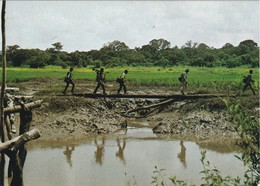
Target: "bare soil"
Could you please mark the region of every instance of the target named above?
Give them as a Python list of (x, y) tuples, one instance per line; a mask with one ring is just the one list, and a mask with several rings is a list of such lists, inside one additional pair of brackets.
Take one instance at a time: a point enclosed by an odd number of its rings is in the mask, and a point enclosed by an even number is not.
[[(126, 127), (130, 118), (123, 117), (121, 114), (129, 110), (137, 107), (141, 105), (147, 105), (159, 102), (159, 100), (131, 99), (111, 99), (97, 98), (95, 99), (72, 96), (69, 92), (71, 87), (69, 87), (67, 95), (61, 95), (65, 85), (61, 80), (43, 78), (45, 79), (36, 79), (25, 82), (14, 83), (10, 85), (21, 88), (16, 94), (21, 95), (34, 95), (33, 100), (44, 100), (41, 107), (33, 110), (33, 120), (31, 124), (31, 128), (38, 128), (41, 132), (41, 140), (65, 139), (71, 137), (80, 139), (91, 135), (98, 134), (111, 133), (119, 129)], [(225, 114), (225, 105), (221, 100), (215, 99), (210, 100), (204, 100), (194, 103), (187, 104), (186, 102), (170, 104), (159, 112), (142, 119), (148, 121), (149, 125), (148, 127), (153, 128), (153, 132), (163, 134), (174, 134), (176, 137), (209, 140), (215, 140), (235, 139), (237, 136), (233, 128), (228, 123)], [(170, 94), (175, 93), (168, 87), (153, 88), (145, 87), (138, 87), (138, 91), (133, 91), (135, 87), (128, 87), (129, 91), (128, 94), (145, 94), (149, 93), (156, 94)], [(92, 92), (95, 87), (95, 82), (90, 82), (82, 80), (76, 82), (76, 86), (75, 93)], [(116, 91), (117, 85), (107, 87), (112, 92)], [(136, 113), (132, 116), (142, 116), (143, 113)], [(258, 95), (251, 98), (258, 101)], [(16, 122), (17, 126), (20, 123)]]

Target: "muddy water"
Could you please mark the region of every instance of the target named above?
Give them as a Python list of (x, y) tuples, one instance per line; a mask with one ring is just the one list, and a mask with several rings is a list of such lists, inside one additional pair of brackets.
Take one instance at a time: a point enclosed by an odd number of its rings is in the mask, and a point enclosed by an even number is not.
[(29, 144), (27, 157), (24, 169), (24, 181), (26, 186), (70, 186), (121, 185), (141, 185), (139, 186), (151, 185), (152, 177), (156, 166), (160, 169), (166, 169), (161, 173), (165, 174), (165, 178), (175, 175), (180, 179), (187, 180), (189, 184), (197, 184), (201, 183), (200, 178), (203, 176), (198, 173), (203, 169), (200, 162), (201, 154), (201, 150), (207, 150), (207, 159), (221, 171), (223, 175), (240, 176), (244, 170), (241, 162), (233, 156), (238, 153), (231, 146), (211, 147), (211, 150), (203, 148), (194, 142), (182, 140), (178, 140), (171, 137), (158, 136), (152, 133), (151, 128), (142, 128), (130, 127), (126, 130), (121, 130), (114, 134), (93, 137), (77, 142), (70, 140), (65, 143), (61, 140), (48, 144), (41, 144), (37, 141), (37, 146)]

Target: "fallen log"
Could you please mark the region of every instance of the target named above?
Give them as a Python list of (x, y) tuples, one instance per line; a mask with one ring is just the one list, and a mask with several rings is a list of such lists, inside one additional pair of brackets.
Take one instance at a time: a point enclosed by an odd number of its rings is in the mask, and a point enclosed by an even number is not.
[[(19, 91), (19, 88), (15, 87), (5, 87), (5, 91), (15, 91), (15, 92)], [(0, 89), (1, 91), (1, 87)]]
[[(144, 106), (129, 110), (122, 114), (121, 115), (125, 117), (136, 118), (144, 118), (146, 117), (157, 110), (159, 110), (159, 111), (165, 107), (167, 105), (177, 100), (173, 99), (170, 99), (170, 100), (163, 101), (155, 104)], [(141, 111), (142, 110), (148, 110), (148, 112), (141, 116), (133, 116), (129, 115), (130, 113), (135, 112)], [(151, 110), (150, 110), (151, 108), (155, 108)]]
[(195, 99), (209, 98), (220, 97), (235, 97), (224, 94), (190, 94), (186, 95), (176, 94), (168, 95), (150, 94), (138, 94), (140, 95), (132, 94), (106, 94), (108, 95), (103, 94), (85, 93), (80, 93), (76, 94), (76, 93), (72, 95), (74, 96), (90, 98), (129, 98), (137, 98), (156, 99), (176, 99), (180, 100)]
[(151, 105), (141, 107), (130, 110), (125, 113), (126, 114), (128, 114), (132, 112), (140, 111), (141, 110), (153, 108), (165, 105), (170, 103), (174, 101), (175, 101), (175, 99), (172, 99), (168, 100), (158, 103)]
[(4, 112), (7, 113), (13, 113), (21, 111), (23, 108), (24, 107), (30, 109), (36, 108), (40, 107), (43, 101), (44, 100), (38, 100), (36, 101), (24, 104), (23, 106), (19, 105), (16, 105), (12, 107), (8, 107), (4, 108)]
[(3, 143), (0, 143), (0, 152), (2, 152), (8, 149), (12, 148), (19, 149), (19, 147), (29, 141), (36, 139), (40, 137), (40, 131), (37, 129), (33, 129), (28, 132), (24, 133), (24, 134)]
[(21, 99), (32, 99), (34, 97), (32, 96), (28, 96), (18, 95), (14, 95), (14, 98)]

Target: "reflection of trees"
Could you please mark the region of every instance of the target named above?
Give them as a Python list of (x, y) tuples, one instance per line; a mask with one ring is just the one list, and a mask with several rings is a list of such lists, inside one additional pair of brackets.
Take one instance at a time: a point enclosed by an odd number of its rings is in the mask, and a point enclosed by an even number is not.
[(186, 149), (183, 143), (183, 140), (181, 140), (180, 142), (181, 150), (179, 154), (178, 152), (178, 157), (183, 165), (184, 165), (185, 169), (187, 167), (186, 160)]
[(72, 153), (75, 149), (75, 146), (73, 145), (69, 146), (66, 146), (65, 150), (63, 151), (65, 152), (63, 152), (66, 157), (66, 160), (70, 167), (72, 167), (72, 158), (71, 160)]
[(102, 136), (101, 143), (102, 144), (98, 144), (97, 138), (96, 136), (94, 141), (97, 149), (96, 149), (95, 153), (95, 157), (96, 163), (99, 163), (97, 164), (101, 165), (103, 164), (104, 154), (104, 150), (105, 140), (104, 136)]

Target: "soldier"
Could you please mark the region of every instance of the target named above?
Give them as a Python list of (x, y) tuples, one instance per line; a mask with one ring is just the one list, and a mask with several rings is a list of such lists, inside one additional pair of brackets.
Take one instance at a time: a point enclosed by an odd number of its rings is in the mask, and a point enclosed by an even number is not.
[(119, 78), (117, 78), (117, 82), (121, 85), (120, 86), (117, 92), (119, 94), (123, 86), (124, 90), (124, 94), (126, 94), (127, 90), (126, 89), (126, 85), (125, 87), (124, 81), (125, 77), (128, 72), (128, 70), (125, 70)]
[(188, 76), (187, 77), (189, 70), (190, 69), (186, 69), (181, 75), (179, 78), (179, 80), (181, 83), (181, 92), (183, 96), (184, 94), (184, 92), (188, 84), (187, 80)]
[(96, 82), (98, 83), (93, 93), (96, 94), (96, 93), (100, 86), (102, 87), (103, 93), (104, 94), (106, 94), (105, 89), (105, 83), (104, 83), (105, 81), (104, 68), (102, 68), (99, 70), (92, 69), (96, 71)]
[(245, 84), (242, 90), (244, 95), (244, 91), (249, 87), (255, 96), (255, 92), (253, 88), (252, 87), (251, 83), (254, 83), (254, 80), (252, 78), (253, 70), (249, 70), (249, 75), (248, 76), (244, 76), (243, 82), (245, 83)]
[(73, 84), (72, 85), (71, 93), (73, 94), (74, 92), (74, 88), (75, 84), (73, 80), (72, 79), (72, 74), (73, 68), (69, 68), (71, 69), (67, 72), (67, 74), (64, 80), (64, 81), (66, 84), (64, 91), (61, 93), (66, 94), (66, 91), (69, 86), (69, 84)]

